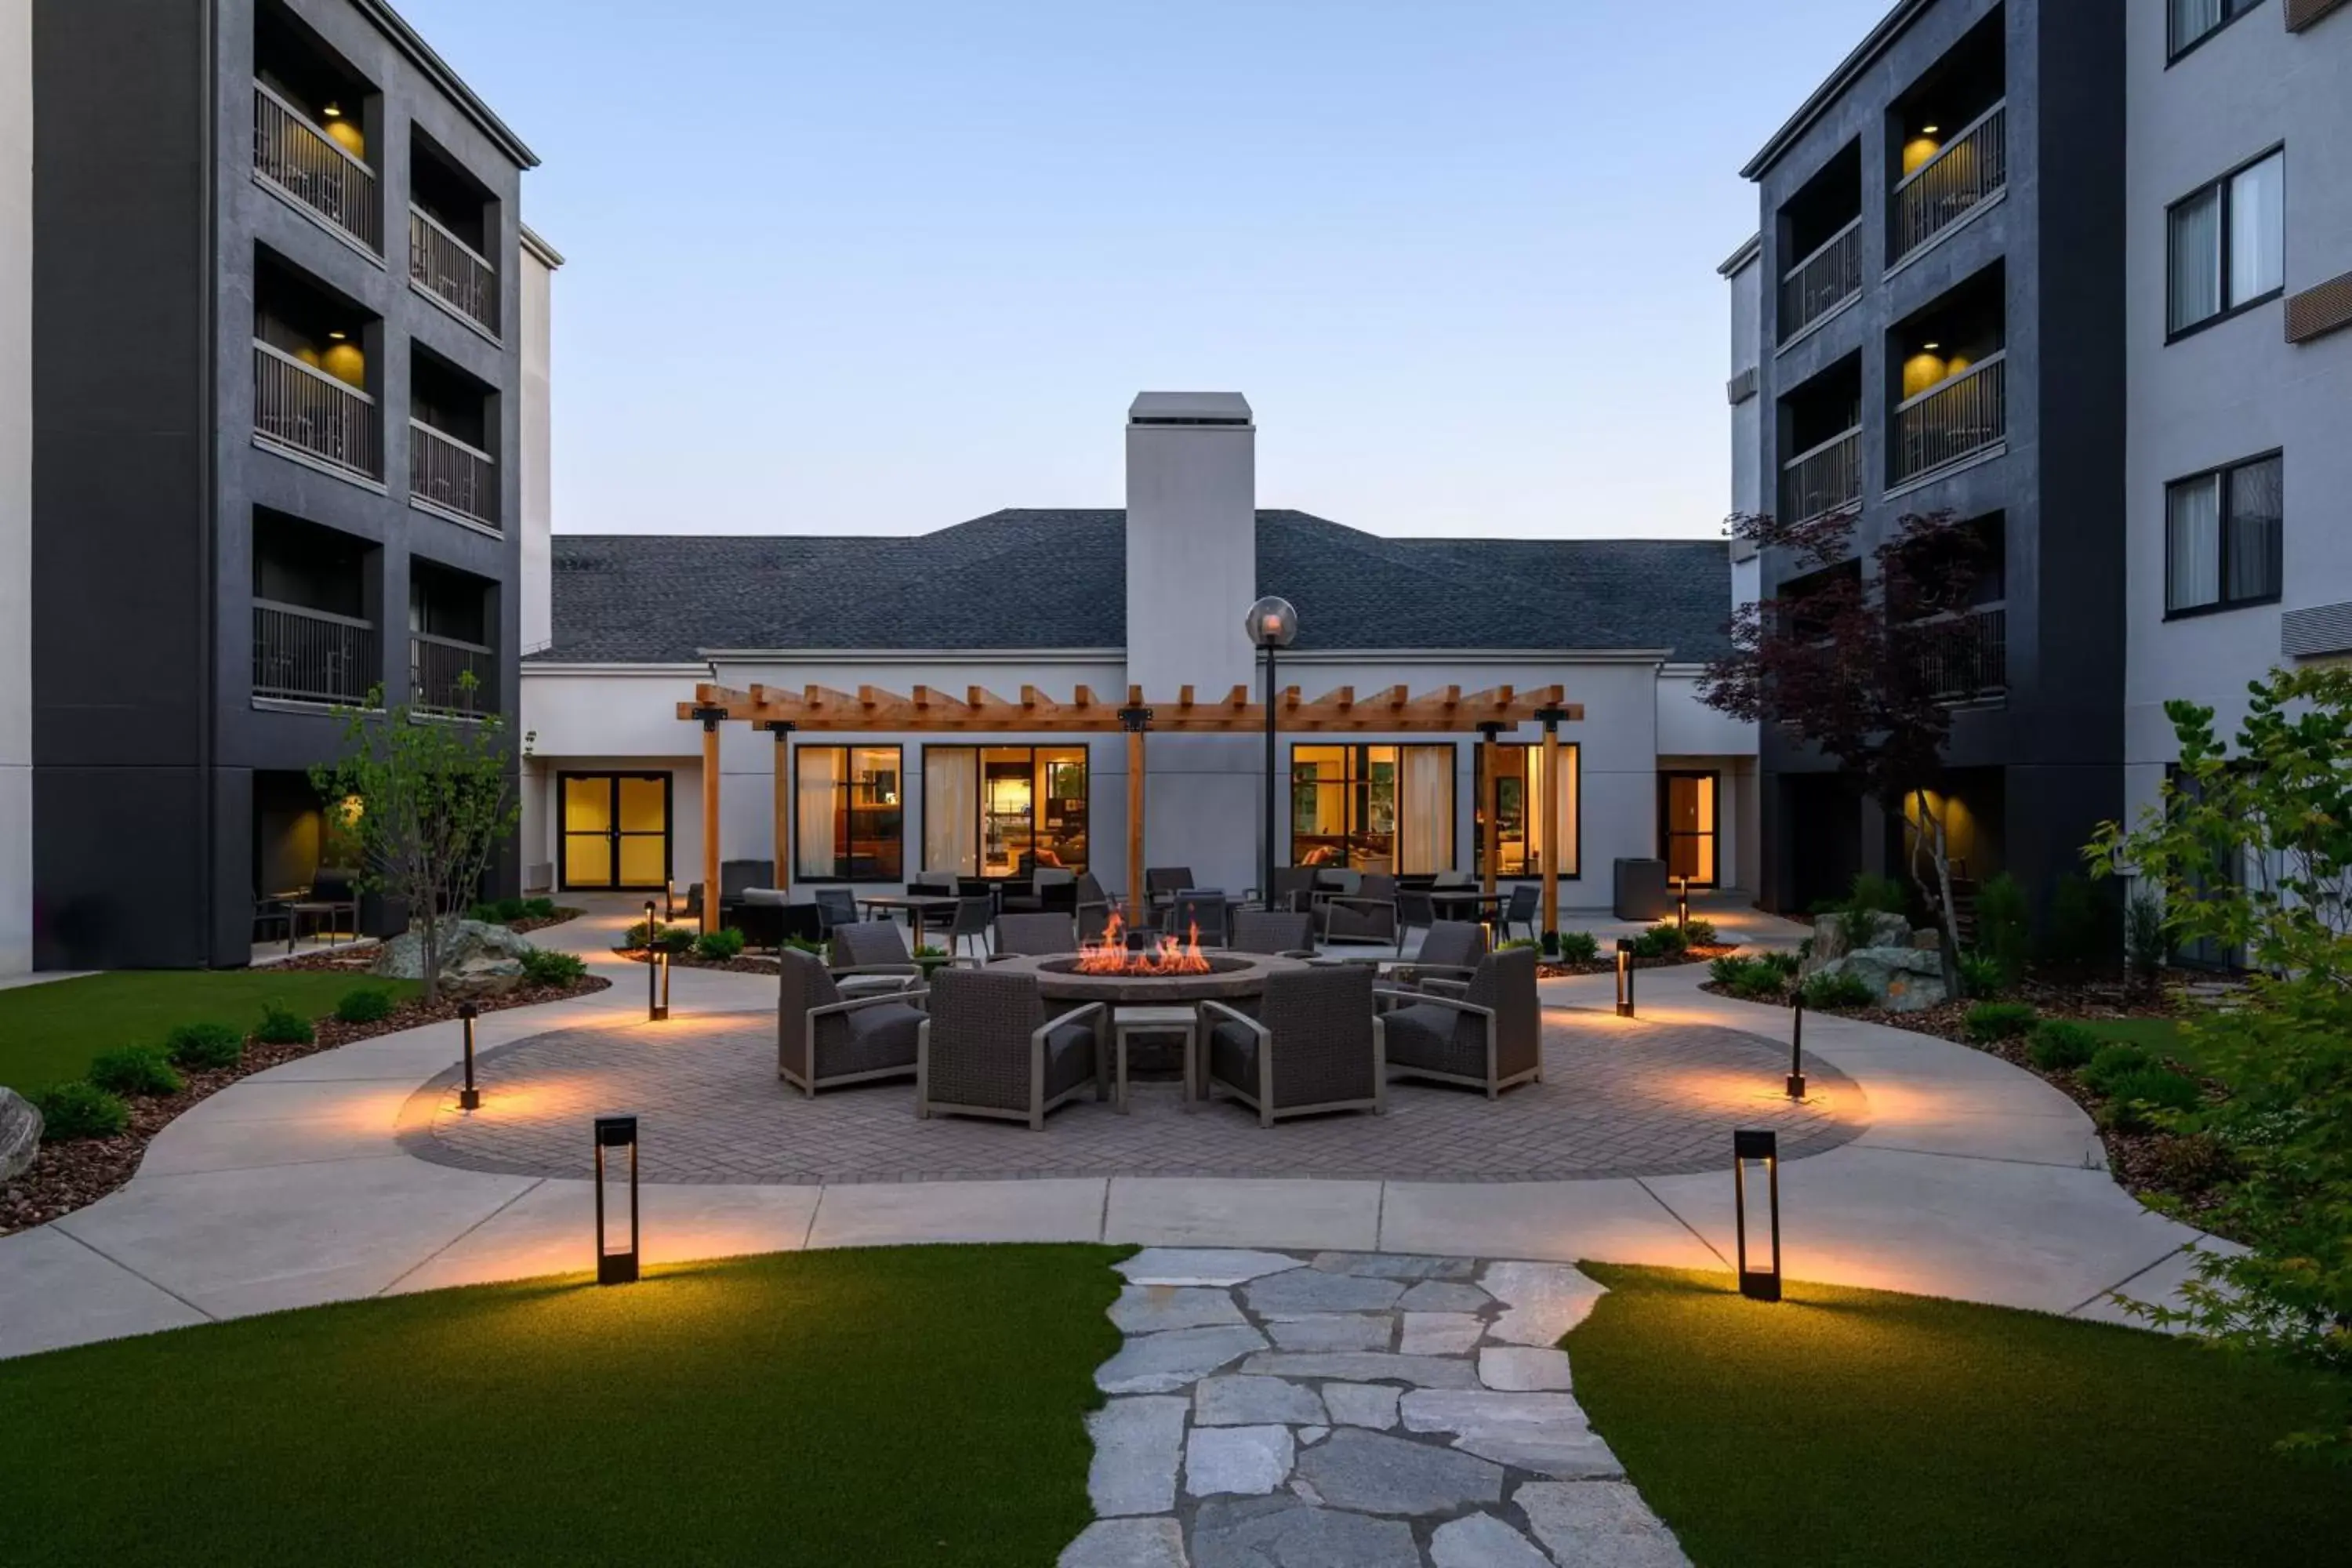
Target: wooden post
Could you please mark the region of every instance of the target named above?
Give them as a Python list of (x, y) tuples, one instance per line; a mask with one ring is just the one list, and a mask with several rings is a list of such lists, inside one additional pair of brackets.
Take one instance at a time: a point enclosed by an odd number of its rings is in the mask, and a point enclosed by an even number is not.
[(700, 929), (705, 934), (718, 930), (720, 853), (719, 812), (719, 719), (706, 713), (701, 717), (704, 730), (702, 745), (703, 895), (700, 903)]
[(1498, 769), (1499, 752), (1497, 739), (1501, 726), (1492, 723), (1479, 725), (1482, 735), (1483, 797), (1478, 804), (1481, 818), (1482, 891), (1490, 896), (1496, 892), (1498, 855), (1498, 804), (1500, 795)]
[(1151, 710), (1138, 704), (1122, 710), (1120, 719), (1127, 731), (1128, 800), (1127, 868), (1127, 920), (1130, 928), (1146, 923), (1146, 901), (1144, 896), (1146, 782), (1146, 732)]
[(1559, 853), (1559, 720), (1556, 710), (1548, 710), (1540, 716), (1543, 722), (1542, 754), (1543, 795), (1540, 810), (1542, 840), (1542, 934), (1548, 938), (1558, 931), (1558, 864)]
[(769, 721), (765, 726), (774, 736), (772, 824), (772, 853), (774, 859), (774, 886), (781, 889), (790, 886), (790, 823), (792, 768), (790, 737), (797, 726), (791, 721)]

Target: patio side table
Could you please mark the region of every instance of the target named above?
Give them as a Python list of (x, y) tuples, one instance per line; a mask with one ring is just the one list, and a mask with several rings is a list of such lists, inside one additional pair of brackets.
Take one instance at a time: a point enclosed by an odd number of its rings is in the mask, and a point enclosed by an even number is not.
[(1188, 1112), (1192, 1107), (1196, 1074), (1194, 1069), (1200, 1015), (1192, 1005), (1130, 1005), (1116, 1007), (1113, 1016), (1114, 1047), (1116, 1058), (1116, 1110), (1122, 1115), (1129, 1114), (1129, 1042), (1131, 1035), (1182, 1033), (1186, 1037), (1183, 1050), (1184, 1103)]

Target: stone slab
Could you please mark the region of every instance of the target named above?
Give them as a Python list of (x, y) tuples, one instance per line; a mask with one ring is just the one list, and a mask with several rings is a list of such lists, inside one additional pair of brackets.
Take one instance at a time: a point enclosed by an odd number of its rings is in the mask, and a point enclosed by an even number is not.
[(1433, 1533), (1429, 1557), (1433, 1568), (1552, 1568), (1551, 1560), (1513, 1527), (1492, 1514), (1475, 1513), (1443, 1524)]
[(1482, 1286), (1507, 1307), (1488, 1332), (1498, 1342), (1533, 1346), (1551, 1346), (1586, 1317), (1603, 1291), (1601, 1286), (1571, 1267), (1562, 1265), (1508, 1261), (1489, 1264), (1479, 1277)]
[(1402, 1390), (1390, 1385), (1332, 1382), (1321, 1384), (1321, 1394), (1334, 1424), (1383, 1430), (1398, 1426)]
[(1128, 1285), (1109, 1310), (1111, 1321), (1125, 1333), (1134, 1334), (1187, 1328), (1245, 1323), (1246, 1320), (1226, 1289)]
[(1465, 1389), (1476, 1386), (1474, 1364), (1465, 1359), (1374, 1352), (1262, 1352), (1248, 1357), (1240, 1369), (1244, 1373), (1313, 1379), (1338, 1379), (1355, 1382), (1395, 1381), (1429, 1388)]
[(1487, 1346), (1481, 1349), (1477, 1357), (1479, 1382), (1489, 1389), (1517, 1392), (1567, 1391), (1572, 1387), (1570, 1357), (1559, 1350), (1521, 1346)]
[(1118, 1352), (1096, 1372), (1097, 1386), (1108, 1394), (1165, 1393), (1189, 1385), (1239, 1358), (1265, 1349), (1266, 1340), (1255, 1328), (1244, 1325), (1181, 1330), (1129, 1338)]
[(1179, 1467), (1182, 1455), (1187, 1400), (1180, 1394), (1116, 1397), (1086, 1416), (1086, 1423), (1095, 1448), (1088, 1477), (1089, 1494), (1097, 1515), (1108, 1517), (1170, 1512), (1174, 1508)]
[(1181, 1525), (1173, 1518), (1139, 1519), (1098, 1520), (1087, 1527), (1058, 1558), (1058, 1568), (1188, 1568)]
[(1309, 1268), (1265, 1277), (1242, 1287), (1241, 1295), (1251, 1312), (1265, 1318), (1292, 1317), (1336, 1312), (1383, 1311), (1392, 1307), (1404, 1291), (1404, 1284), (1393, 1279), (1323, 1272)]
[(1474, 1270), (1475, 1260), (1456, 1258), (1385, 1253), (1360, 1254), (1339, 1252), (1324, 1252), (1315, 1255), (1310, 1266), (1325, 1272), (1360, 1275), (1412, 1281), (1426, 1279), (1466, 1279)]
[(1402, 1315), (1399, 1351), (1408, 1354), (1456, 1355), (1475, 1349), (1486, 1326), (1482, 1320), (1473, 1314), (1458, 1312), (1408, 1312)]
[(1409, 1526), (1400, 1521), (1378, 1519), (1313, 1506), (1292, 1497), (1253, 1500), (1212, 1499), (1202, 1505), (1193, 1525), (1193, 1568), (1422, 1568), (1421, 1555)]
[(1265, 1329), (1279, 1349), (1301, 1352), (1386, 1351), (1393, 1347), (1394, 1323), (1390, 1314), (1366, 1313), (1314, 1314), (1269, 1321)]
[(1688, 1568), (1688, 1560), (1675, 1539), (1628, 1483), (1597, 1480), (1570, 1483), (1536, 1482), (1521, 1485), (1512, 1500), (1526, 1512), (1538, 1539), (1559, 1563), (1593, 1568)]
[(1299, 1259), (1283, 1253), (1253, 1249), (1154, 1247), (1146, 1247), (1114, 1267), (1132, 1285), (1150, 1285), (1231, 1287), (1266, 1275), (1301, 1267)]
[(1493, 1304), (1492, 1298), (1475, 1285), (1456, 1280), (1429, 1279), (1413, 1285), (1396, 1303), (1398, 1310), (1409, 1312), (1478, 1313)]
[(1262, 1496), (1278, 1489), (1290, 1476), (1295, 1452), (1294, 1437), (1287, 1427), (1276, 1425), (1194, 1427), (1187, 1441), (1183, 1480), (1188, 1496), (1202, 1497), (1223, 1494)]
[(1322, 1401), (1311, 1387), (1283, 1379), (1249, 1375), (1226, 1375), (1203, 1378), (1193, 1389), (1193, 1420), (1197, 1426), (1309, 1425), (1324, 1423), (1328, 1419)]
[(1298, 1475), (1330, 1506), (1365, 1513), (1413, 1516), (1449, 1513), (1471, 1506), (1500, 1502), (1504, 1472), (1500, 1466), (1471, 1455), (1349, 1426), (1298, 1457)]

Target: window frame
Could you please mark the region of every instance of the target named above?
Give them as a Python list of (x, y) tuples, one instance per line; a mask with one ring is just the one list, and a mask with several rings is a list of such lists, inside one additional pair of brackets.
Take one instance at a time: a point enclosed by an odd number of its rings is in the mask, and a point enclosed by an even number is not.
[[(1473, 874), (1483, 878), (1485, 837), (1481, 814), (1496, 803), (1491, 797), (1493, 786), (1486, 772), (1486, 746), (1483, 742), (1474, 747), (1474, 799), (1471, 868)], [(1585, 801), (1580, 742), (1561, 739), (1557, 745), (1563, 757), (1573, 752), (1576, 783), (1574, 821), (1564, 825), (1576, 845), (1576, 869), (1557, 871), (1559, 882), (1579, 881), (1582, 879), (1583, 850), (1582, 817)], [(1497, 740), (1496, 751), (1525, 750), (1541, 752), (1541, 740)], [(1515, 873), (1507, 877), (1497, 868), (1496, 881), (1540, 881), (1542, 871)], [(1496, 841), (1498, 856), (1506, 840), (1499, 832), (1499, 822)], [(1521, 862), (1525, 862), (1524, 837)]]
[(2173, 16), (2172, 6), (2168, 0), (2165, 8), (2167, 33), (2167, 57), (2166, 67), (2168, 70), (2238, 21), (2262, 8), (2264, 0), (2250, 0), (2187, 43), (2179, 43), (2172, 37)]
[[(1457, 742), (1347, 738), (1294, 739), (1290, 740), (1288, 810), (1283, 824), (1286, 868), (1300, 868), (1297, 858), (1299, 836), (1297, 829), (1298, 752), (1303, 749), (1340, 750), (1349, 754), (1345, 776), (1338, 782), (1345, 802), (1345, 824), (1339, 837), (1344, 847), (1357, 832), (1355, 814), (1358, 789), (1365, 790), (1368, 800), (1370, 779), (1369, 756), (1363, 757), (1364, 772), (1355, 771), (1360, 753), (1380, 747), (1394, 751), (1394, 826), (1391, 829), (1391, 875), (1411, 875), (1395, 869), (1402, 859), (1406, 752), (1416, 748), (1444, 752), (1449, 781), (1457, 778), (1458, 749)], [(1458, 848), (1457, 812), (1450, 808), (1446, 814), (1446, 839), (1442, 861), (1453, 867)], [(1338, 866), (1325, 863), (1314, 868), (1361, 870), (1350, 851)]]
[[(924, 742), (918, 750), (928, 779), (928, 758), (934, 750), (971, 751), (974, 757), (973, 823), (975, 852), (973, 879), (996, 884), (1014, 884), (1021, 880), (1017, 873), (993, 877), (980, 868), (987, 864), (983, 847), (987, 796), (984, 752), (1026, 751), (1034, 778), (1039, 752), (1077, 752), (1086, 771), (1086, 855), (1083, 864), (1063, 867), (1079, 875), (1090, 870), (1093, 844), (1092, 748), (1080, 734), (1076, 743), (985, 745), (977, 742)], [(926, 874), (968, 875), (957, 868), (937, 868), (929, 864), (929, 827), (932, 803), (927, 784), (916, 822), (919, 869)], [(1031, 817), (1033, 839), (1044, 831), (1043, 815), (1045, 796), (1033, 791)]]
[[(2238, 176), (2275, 156), (2281, 159), (2281, 190), (2280, 240), (2283, 258), (2285, 237), (2284, 142), (2283, 139), (2169, 202), (2166, 205), (2163, 237), (2166, 258), (2164, 304), (2166, 322), (2166, 347), (2282, 298), (2286, 293), (2283, 266), (2280, 286), (2234, 305), (2228, 304), (2233, 258), (2230, 241), (2232, 198), (2231, 188)], [(2215, 312), (2184, 326), (2174, 328), (2169, 318), (2176, 280), (2173, 269), (2173, 216), (2185, 205), (2210, 195), (2217, 196), (2217, 228), (2220, 237), (2218, 296), (2223, 303)]]
[[(2284, 579), (2284, 447), (2275, 447), (2169, 479), (2163, 483), (2164, 570), (2159, 590), (2168, 603), (2162, 616), (2167, 623), (2282, 602)], [(2280, 571), (2278, 585), (2266, 595), (2238, 598), (2220, 597), (2210, 604), (2173, 609), (2169, 605), (2174, 570), (2169, 498), (2176, 488), (2212, 478), (2220, 480), (2217, 544), (2222, 564), (2226, 566), (2231, 511), (2231, 480), (2237, 471), (2272, 460), (2281, 463)]]
[[(793, 745), (791, 761), (793, 808), (791, 815), (791, 876), (787, 885), (826, 886), (870, 886), (901, 884), (905, 879), (906, 816), (905, 795), (908, 785), (904, 763), (906, 747), (902, 742), (822, 742)], [(856, 876), (835, 873), (825, 875), (801, 875), (800, 868), (803, 836), (800, 821), (801, 755), (810, 751), (836, 751), (853, 754), (861, 751), (887, 751), (898, 754), (897, 776), (899, 794), (898, 870), (895, 875)], [(832, 786), (837, 796), (844, 789), (855, 790), (856, 781), (845, 765), (845, 779)]]
[[(1658, 844), (1661, 858), (1667, 864), (1671, 882), (1674, 838), (1707, 839), (1715, 875), (1704, 881), (1694, 878), (1689, 885), (1696, 889), (1719, 889), (1724, 886), (1722, 858), (1723, 774), (1720, 769), (1662, 768), (1657, 771)], [(1671, 781), (1677, 779), (1711, 780), (1711, 826), (1704, 831), (1678, 832), (1671, 827)]]

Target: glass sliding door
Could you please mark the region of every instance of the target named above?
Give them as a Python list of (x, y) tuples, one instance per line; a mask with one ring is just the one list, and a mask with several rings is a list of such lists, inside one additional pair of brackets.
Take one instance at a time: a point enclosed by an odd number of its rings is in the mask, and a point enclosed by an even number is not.
[(670, 874), (671, 775), (665, 773), (564, 773), (560, 776), (562, 822), (558, 872), (559, 885), (567, 889), (635, 889), (661, 888)]
[(1003, 879), (1024, 879), (1039, 868), (1087, 869), (1088, 828), (1088, 752), (1084, 748), (934, 746), (925, 747), (924, 869)]
[(1291, 865), (1347, 868), (1375, 874), (1430, 872), (1449, 868), (1453, 858), (1453, 749), (1450, 745), (1295, 744), (1292, 748)]
[(1669, 772), (1659, 774), (1660, 839), (1670, 879), (1687, 879), (1692, 887), (1716, 887), (1719, 881), (1717, 822), (1719, 773), (1710, 772)]

